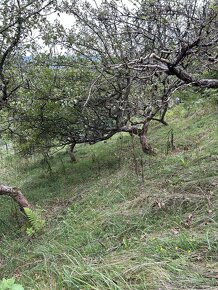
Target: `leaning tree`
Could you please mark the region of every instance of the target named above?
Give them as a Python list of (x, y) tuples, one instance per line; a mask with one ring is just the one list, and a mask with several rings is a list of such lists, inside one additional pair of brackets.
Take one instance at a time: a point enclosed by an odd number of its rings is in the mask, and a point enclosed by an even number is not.
[[(154, 71), (144, 76), (138, 68), (133, 69), (129, 64), (129, 60), (134, 60), (140, 58), (143, 53), (148, 53), (152, 48), (151, 43), (145, 40), (141, 35), (136, 33), (135, 20), (128, 7), (123, 6), (122, 1), (102, 1), (101, 5), (92, 5), (88, 2), (78, 1), (71, 2), (63, 1), (63, 5), (59, 8), (61, 12), (65, 12), (75, 17), (75, 22), (71, 29), (67, 30), (62, 30), (60, 25), (57, 29), (59, 33), (59, 37), (55, 39), (55, 43), (64, 48), (68, 55), (71, 55), (72, 59), (79, 58), (83, 58), (86, 62), (90, 70), (95, 72), (93, 79), (89, 86), (88, 90), (81, 100), (77, 107), (83, 106), (80, 115), (84, 118), (83, 122), (88, 130), (87, 135), (92, 136), (91, 138), (93, 143), (113, 135), (118, 132), (128, 132), (139, 136), (143, 151), (147, 153), (152, 153), (152, 149), (147, 139), (147, 131), (151, 120), (159, 121), (165, 124), (164, 118), (168, 105), (169, 97), (182, 83), (175, 78), (169, 79), (170, 78)], [(91, 115), (91, 119), (83, 117)], [(84, 138), (80, 140), (84, 143)]]
[[(135, 1), (135, 9), (124, 6), (122, 1), (102, 1), (101, 5), (92, 5), (88, 2), (78, 1), (62, 1), (62, 6), (59, 7), (60, 11), (73, 15), (76, 19), (75, 25), (68, 31), (60, 25), (48, 26), (44, 38), (45, 42), (52, 47), (58, 46), (58, 52), (63, 47), (67, 57), (53, 58), (46, 69), (53, 78), (45, 78), (50, 84), (50, 88), (43, 91), (41, 87), (48, 88), (43, 79), (34, 67), (37, 78), (31, 80), (28, 84), (28, 89), (22, 95), (24, 101), (15, 119), (18, 125), (18, 119), (25, 126), (28, 139), (18, 133), (19, 129), (24, 133), (23, 126), (12, 127), (19, 138), (35, 148), (38, 144), (42, 149), (69, 144), (72, 151), (76, 143), (93, 143), (106, 139), (119, 132), (128, 132), (139, 136), (143, 151), (150, 154), (152, 150), (148, 142), (147, 133), (151, 120), (155, 120), (167, 125), (164, 119), (168, 106), (170, 97), (174, 91), (185, 85), (190, 85), (213, 88), (216, 83), (217, 79), (198, 79), (203, 67), (205, 76), (216, 70), (216, 60), (217, 56), (213, 54), (217, 44), (216, 30), (217, 26), (217, 6), (209, 1), (189, 1)], [(71, 68), (76, 67), (78, 78), (74, 79), (75, 71)], [(31, 101), (31, 109), (27, 110)], [(81, 92), (76, 91), (79, 86)], [(33, 97), (29, 97), (29, 90)]]
[[(152, 119), (157, 120), (165, 124), (164, 115), (166, 111), (167, 99), (177, 83), (166, 84), (166, 77), (159, 82), (152, 83), (135, 81), (133, 76), (125, 70), (116, 75), (110, 74), (99, 75), (94, 68), (93, 63), (86, 59), (79, 57), (54, 57), (46, 56), (48, 66), (42, 66), (42, 56), (37, 61), (37, 57), (31, 61), (31, 65), (24, 63), (22, 69), (25, 73), (25, 79), (29, 80), (26, 86), (19, 90), (19, 98), (12, 100), (7, 108), (7, 120), (6, 125), (7, 131), (21, 152), (25, 154), (32, 154), (36, 152), (42, 152), (47, 155), (51, 148), (70, 145), (70, 155), (74, 161), (73, 150), (76, 144), (83, 143), (93, 144), (100, 141), (105, 140), (119, 132), (128, 132), (139, 136), (142, 146), (143, 151), (147, 153), (152, 153), (151, 148), (147, 140), (147, 132), (149, 121)], [(90, 85), (95, 78), (99, 79), (99, 83), (92, 89)], [(163, 109), (160, 119), (154, 117), (161, 108)], [(155, 87), (155, 93), (152, 92)]]
[[(204, 88), (218, 88), (218, 81), (215, 72), (217, 72), (218, 48), (218, 7), (216, 1), (185, 0), (187, 1), (176, 0), (128, 1), (133, 6), (125, 5), (124, 1), (106, 1), (99, 3), (92, 4), (86, 1), (63, 1), (60, 11), (76, 17), (76, 21), (70, 30), (60, 32), (60, 37), (54, 41), (62, 46), (71, 54), (87, 59), (98, 74), (91, 84), (84, 106), (93, 103), (96, 97), (101, 95), (101, 89), (106, 82), (109, 89), (103, 92), (107, 99), (114, 95), (110, 93), (113, 85), (117, 99), (122, 96), (119, 106), (120, 116), (125, 117), (114, 127), (106, 127), (110, 131), (121, 131), (130, 132), (139, 136), (144, 152), (148, 153), (152, 151), (147, 139), (147, 131), (151, 120), (156, 120), (166, 124), (164, 119), (172, 93), (181, 87), (192, 86)], [(144, 108), (143, 118), (133, 122), (133, 114), (126, 119), (126, 112), (133, 111), (138, 95), (142, 96), (141, 112)], [(126, 82), (128, 89), (123, 90), (122, 86), (116, 85), (120, 81)]]

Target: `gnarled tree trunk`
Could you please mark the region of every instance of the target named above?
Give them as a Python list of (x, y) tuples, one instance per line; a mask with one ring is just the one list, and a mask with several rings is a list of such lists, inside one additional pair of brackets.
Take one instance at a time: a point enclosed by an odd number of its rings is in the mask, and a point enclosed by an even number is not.
[(76, 142), (72, 142), (69, 147), (69, 153), (71, 162), (76, 162), (76, 158), (74, 153), (74, 149), (76, 144)]
[(137, 126), (123, 126), (120, 130), (120, 132), (127, 132), (131, 134), (129, 135), (135, 135), (139, 136), (142, 149), (144, 153), (149, 154), (154, 154), (154, 150), (153, 152), (151, 145), (148, 142), (148, 136), (147, 136), (149, 124), (150, 124), (151, 118), (146, 118), (144, 122), (143, 121), (143, 126), (140, 130)]
[(29, 203), (25, 197), (19, 189), (15, 187), (11, 187), (3, 185), (0, 185), (0, 195), (5, 195), (11, 198), (19, 205), (21, 210), (26, 207), (30, 208), (31, 207)]
[(152, 154), (154, 153), (151, 146), (148, 142), (148, 139), (147, 134), (150, 121), (146, 120), (143, 125), (143, 127), (140, 133), (139, 134), (140, 141), (143, 152), (147, 154)]

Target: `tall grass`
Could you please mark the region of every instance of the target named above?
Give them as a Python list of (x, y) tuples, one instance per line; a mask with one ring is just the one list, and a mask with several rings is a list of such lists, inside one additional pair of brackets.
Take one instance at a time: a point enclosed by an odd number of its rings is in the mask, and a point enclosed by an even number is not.
[[(46, 222), (45, 232), (32, 238), (27, 237), (22, 228), (22, 220), (19, 213), (10, 200), (1, 199), (0, 210), (0, 278), (13, 276), (28, 289), (40, 290), (83, 289), (123, 289), (217, 289), (217, 255), (218, 247), (217, 224), (217, 156), (218, 148), (217, 137), (214, 130), (217, 123), (215, 106), (196, 104), (187, 108), (185, 103), (169, 112), (168, 119), (171, 127), (164, 127), (154, 123), (149, 133), (150, 142), (155, 148), (156, 156), (147, 156), (142, 154), (137, 138), (133, 138), (134, 147), (129, 136), (125, 134), (116, 136), (109, 141), (91, 145), (81, 145), (76, 148), (77, 163), (72, 164), (65, 152), (58, 152), (50, 161), (52, 173), (38, 156), (27, 160), (15, 156), (2, 154), (1, 178), (2, 182), (20, 187), (34, 205), (43, 209)], [(173, 128), (176, 151), (166, 153), (168, 133)]]

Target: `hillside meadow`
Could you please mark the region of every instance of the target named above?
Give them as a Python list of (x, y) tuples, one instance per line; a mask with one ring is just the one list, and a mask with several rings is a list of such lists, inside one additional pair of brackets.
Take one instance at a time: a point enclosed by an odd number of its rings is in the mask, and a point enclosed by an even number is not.
[[(45, 226), (41, 232), (31, 235), (26, 232), (25, 219), (13, 202), (5, 197), (1, 197), (0, 212), (0, 279), (15, 277), (17, 283), (30, 290), (76, 290), (103, 289), (118, 290), (139, 289), (157, 290), (173, 289), (214, 290), (218, 288), (218, 241), (217, 224), (218, 166), (217, 102), (215, 98), (210, 99), (204, 98), (187, 101), (169, 110), (166, 120), (170, 125), (166, 126), (154, 122), (149, 131), (149, 140), (156, 153), (153, 157), (141, 152), (138, 137), (132, 137), (128, 134), (118, 134), (107, 141), (91, 145), (77, 145), (75, 154), (78, 162), (71, 163), (65, 148), (55, 152), (47, 163), (39, 155), (26, 158), (13, 154), (12, 149), (7, 150), (1, 146), (1, 166), (0, 170), (1, 182), (19, 187), (42, 216), (45, 221)], [(170, 144), (172, 132), (174, 149)]]

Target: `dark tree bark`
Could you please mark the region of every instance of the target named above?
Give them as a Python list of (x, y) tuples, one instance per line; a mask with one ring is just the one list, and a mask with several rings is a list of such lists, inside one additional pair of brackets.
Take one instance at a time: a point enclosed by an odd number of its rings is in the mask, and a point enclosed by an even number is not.
[(184, 70), (180, 68), (174, 67), (170, 67), (168, 71), (165, 72), (170, 75), (174, 75), (184, 82), (184, 83), (193, 85), (194, 86), (204, 88), (208, 88), (217, 89), (218, 87), (218, 80), (216, 79), (203, 79), (197, 78), (192, 75), (188, 73)]
[(153, 151), (151, 146), (148, 141), (148, 135), (147, 137), (149, 125), (151, 120), (151, 117), (148, 117), (148, 119), (147, 117), (143, 123), (143, 127), (140, 129), (136, 126), (135, 125), (131, 126), (125, 126), (123, 127), (118, 131), (123, 132), (127, 132), (131, 134), (129, 135), (134, 135), (132, 134), (139, 136), (140, 141), (143, 152), (147, 154), (154, 154), (154, 151)]
[(141, 146), (144, 153), (148, 154), (152, 154), (153, 152), (153, 151), (150, 144), (148, 142), (148, 135), (147, 137), (148, 129), (150, 121), (145, 121), (143, 125), (143, 127), (139, 135)]
[(76, 162), (76, 158), (74, 153), (74, 149), (76, 145), (76, 142), (72, 142), (69, 147), (69, 154), (71, 162), (74, 162), (72, 163)]
[(3, 185), (0, 185), (0, 195), (5, 195), (13, 199), (19, 206), (22, 211), (25, 207), (31, 208), (29, 207), (31, 207), (27, 199), (26, 198), (18, 188), (14, 187), (7, 186)]

